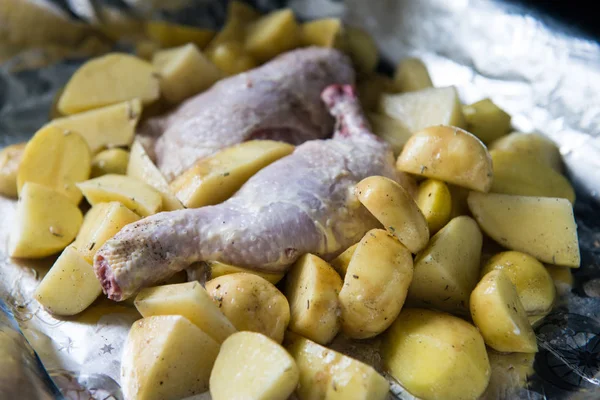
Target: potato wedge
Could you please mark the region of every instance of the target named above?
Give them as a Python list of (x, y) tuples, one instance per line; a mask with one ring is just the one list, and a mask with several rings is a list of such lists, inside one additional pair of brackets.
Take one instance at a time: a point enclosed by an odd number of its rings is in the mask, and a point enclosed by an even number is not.
[(299, 371), (293, 358), (287, 353), (285, 349), (271, 339), (259, 333), (251, 332), (239, 332), (230, 336), (222, 345), (210, 377), (210, 393), (213, 400), (249, 399), (258, 400), (287, 400), (297, 386), (299, 376)]
[(485, 275), (471, 294), (470, 303), (471, 315), (475, 324), (481, 332), (486, 344), (498, 351), (505, 352), (538, 352), (537, 344), (535, 335), (519, 298), (517, 291), (508, 276), (502, 270), (494, 270)]
[(395, 156), (399, 155), (401, 152), (403, 147), (412, 135), (412, 133), (408, 127), (398, 120), (382, 114), (372, 112), (367, 114), (368, 119), (371, 125), (373, 132), (374, 133), (390, 144)]
[(352, 358), (322, 346), (310, 340), (297, 335), (286, 335), (286, 348), (295, 360), (299, 370), (299, 382), (295, 393), (299, 400), (325, 399), (332, 400), (360, 399), (383, 400), (388, 398), (389, 390), (389, 382), (370, 366)]
[(303, 46), (314, 46), (332, 48), (343, 49), (347, 46), (344, 26), (340, 18), (324, 18), (309, 21), (302, 24), (301, 27), (301, 42)]
[(332, 266), (341, 277), (344, 278), (349, 264), (354, 253), (359, 244), (360, 243), (356, 243), (348, 248), (330, 262)]
[[(442, 400), (477, 399), (487, 387), (490, 377), (490, 365), (483, 338), (474, 326), (459, 318), (437, 311), (421, 309), (404, 309), (385, 335), (384, 342), (381, 353), (385, 367), (389, 373), (403, 385), (410, 393), (423, 399)], [(464, 384), (467, 376), (469, 384)]]
[(275, 285), (284, 277), (284, 273), (272, 273), (262, 272), (240, 267), (235, 266), (228, 264), (223, 263), (216, 261), (210, 261), (206, 263), (210, 271), (210, 279), (214, 279), (221, 276), (230, 274), (239, 273), (243, 272), (257, 275)]
[(162, 199), (160, 193), (147, 184), (127, 176), (109, 174), (82, 182), (77, 184), (88, 202), (92, 205), (103, 202), (118, 201), (139, 215), (145, 217), (156, 213), (162, 210)]
[(398, 158), (396, 166), (398, 170), (430, 178), (437, 179), (473, 190), (487, 192), (491, 187), (493, 179), (492, 159), (485, 146), (482, 142), (470, 133), (459, 128), (447, 126), (432, 126), (414, 134), (405, 145), (402, 152)]
[(163, 21), (148, 21), (145, 25), (145, 32), (148, 37), (162, 47), (167, 48), (181, 46), (190, 43), (192, 43), (201, 49), (208, 45), (211, 40), (215, 36), (215, 32), (211, 30), (171, 23)]
[(568, 179), (547, 164), (533, 158), (524, 156), (518, 152), (502, 150), (492, 150), (490, 154), (492, 158), (494, 174), (493, 182), (490, 191), (496, 193), (512, 194), (516, 195), (546, 197), (552, 197), (565, 198), (574, 204), (575, 198), (575, 192)]
[(458, 216), (470, 214), (469, 208), (467, 203), (467, 199), (470, 191), (466, 188), (450, 184), (447, 184), (449, 190), (451, 195), (451, 200), (452, 204), (451, 211), (451, 218), (454, 218)]
[(219, 69), (227, 75), (232, 75), (244, 72), (254, 68), (258, 65), (256, 61), (244, 48), (243, 44), (236, 42), (226, 42), (216, 45), (214, 48), (208, 55), (213, 64), (217, 66)]
[(513, 251), (509, 251), (495, 254), (483, 267), (481, 275), (483, 276), (494, 270), (502, 270), (511, 281), (515, 287), (519, 298), (528, 316), (544, 315), (550, 312), (555, 300), (556, 294), (556, 290), (551, 275), (541, 263), (534, 258), (524, 253)]
[(126, 150), (119, 148), (114, 148), (112, 149), (104, 150), (94, 156), (92, 160), (91, 173), (91, 177), (93, 178), (108, 174), (119, 174), (123, 175), (126, 174), (130, 153)]
[(158, 315), (181, 315), (193, 323), (219, 343), (223, 342), (227, 337), (236, 332), (233, 325), (214, 303), (209, 295), (198, 281), (153, 287), (141, 290), (135, 299), (135, 306), (143, 317), (148, 317)]
[(387, 329), (399, 314), (404, 302), (413, 274), (413, 262), (411, 253), (393, 236), (381, 229), (373, 229), (367, 233), (359, 243), (349, 264), (344, 280), (344, 285), (339, 295), (339, 299), (341, 307), (342, 327), (343, 332), (350, 338), (361, 339), (375, 336)]
[(480, 139), (483, 143), (488, 144), (508, 134), (511, 128), (511, 116), (499, 107), (488, 98), (463, 107), (463, 112), (466, 122), (466, 129)]
[(190, 97), (207, 89), (220, 79), (222, 75), (218, 68), (192, 43), (178, 47), (159, 51), (153, 55), (152, 63), (159, 76), (161, 93), (165, 100), (171, 104), (177, 104)]
[(437, 233), (432, 237), (428, 245), (415, 259), (413, 280), (408, 292), (408, 301), (412, 304), (427, 307), (433, 307), (443, 311), (461, 314), (468, 314), (468, 307), (469, 295), (477, 283), (479, 277), (480, 263), (480, 257), (482, 246), (482, 235), (475, 221), (468, 216), (461, 216), (453, 219)]
[(162, 48), (157, 42), (147, 39), (138, 41), (135, 45), (135, 49), (134, 54), (138, 57), (142, 59), (147, 61), (151, 61), (154, 54)]
[(409, 58), (411, 57), (402, 59), (396, 67), (394, 78), (395, 81), (402, 92), (414, 92), (434, 87), (426, 66), (419, 58)]
[(142, 112), (142, 106), (139, 99), (134, 99), (128, 101), (108, 106), (66, 117), (53, 120), (49, 125), (65, 132), (69, 132), (73, 131), (81, 135), (87, 143), (92, 153), (96, 153), (102, 149), (121, 146), (128, 146), (132, 143), (135, 133), (135, 129)]
[(224, 149), (209, 157), (202, 159), (172, 182), (170, 187), (180, 201), (188, 208), (194, 208), (217, 204), (225, 200), (235, 193), (251, 176), (269, 164), (293, 152), (294, 146), (281, 142), (266, 140), (252, 140)]
[(89, 148), (81, 136), (73, 132), (64, 132), (54, 127), (46, 126), (39, 130), (27, 144), (24, 150), (17, 174), (17, 187), (20, 196), (23, 186), (28, 182), (38, 183), (54, 190), (68, 197), (74, 204), (78, 204), (82, 197), (81, 191), (77, 188), (76, 183), (88, 179), (91, 171), (91, 156)]
[(195, 325), (181, 315), (146, 317), (135, 322), (130, 331), (123, 352), (121, 362), (121, 383), (125, 398), (140, 400), (176, 400), (202, 393), (208, 389), (211, 370), (219, 352), (219, 344)]
[[(381, 96), (385, 93), (398, 93), (399, 90), (395, 82), (389, 77), (385, 75), (377, 73), (372, 74), (364, 77), (359, 77), (357, 84), (357, 88), (359, 99), (364, 110), (376, 112), (382, 115), (387, 115), (377, 111)], [(400, 122), (405, 125), (401, 120)]]
[(233, 42), (243, 44), (245, 38), (247, 25), (252, 22), (258, 19), (261, 15), (258, 11), (248, 4), (241, 1), (234, 1), (229, 1), (226, 20), (223, 27), (209, 43), (205, 50), (207, 55), (212, 59), (212, 53), (219, 45)]
[(345, 26), (346, 45), (347, 51), (354, 65), (359, 73), (366, 74), (373, 73), (379, 61), (379, 52), (376, 43), (369, 33), (359, 27), (351, 26)]
[(576, 223), (575, 223), (572, 206), (566, 199), (518, 196), (499, 194), (470, 192), (468, 199), (468, 205), (475, 218), (481, 227), (490, 237), (503, 246), (509, 249), (524, 252), (533, 256), (540, 261), (557, 265), (578, 268), (580, 264), (580, 257)]
[(570, 267), (564, 267), (551, 265), (547, 265), (546, 268), (553, 280), (557, 289), (561, 289), (565, 287), (570, 289), (573, 285), (574, 281)]
[(465, 126), (464, 117), (462, 113), (462, 109), (455, 86), (440, 88), (429, 88), (407, 93), (395, 94), (385, 94), (381, 96), (379, 104), (379, 112), (397, 119), (406, 125), (413, 133), (435, 125), (444, 125), (453, 126), (461, 128)]
[(261, 17), (247, 26), (245, 45), (246, 50), (257, 60), (261, 62), (265, 62), (286, 51), (293, 49), (301, 44), (301, 31), (299, 26), (291, 9), (284, 9), (274, 11)]
[(563, 161), (558, 147), (552, 140), (545, 136), (537, 133), (526, 133), (514, 132), (497, 140), (490, 144), (489, 150), (506, 150), (515, 152), (525, 157), (529, 157), (541, 161), (550, 166), (558, 172), (562, 172), (563, 168)]
[(337, 334), (340, 328), (340, 307), (338, 296), (342, 288), (343, 281), (333, 268), (319, 257), (311, 254), (305, 254), (292, 266), (286, 278), (285, 293), (290, 306), (290, 317), (289, 330), (308, 338), (320, 344), (329, 343)]
[(53, 314), (63, 316), (70, 316), (80, 313), (92, 304), (101, 293), (102, 289), (91, 264), (83, 258), (74, 246), (70, 245), (65, 249), (39, 284), (35, 291), (34, 296), (39, 303), (47, 310)]
[(28, 182), (22, 187), (16, 211), (16, 221), (9, 239), (9, 253), (10, 257), (39, 258), (49, 256), (62, 250), (73, 241), (82, 223), (83, 217), (81, 211), (74, 205), (70, 199), (60, 193), (45, 186), (32, 182)]
[(418, 191), (415, 199), (416, 203), (426, 219), (430, 234), (432, 234), (436, 232), (444, 226), (451, 219), (452, 205), (452, 199), (450, 191), (447, 185), (442, 181), (431, 179), (427, 179), (419, 185)]
[(205, 286), (207, 291), (219, 308), (239, 331), (250, 331), (262, 333), (279, 343), (281, 343), (290, 319), (290, 310), (288, 302), (284, 295), (272, 284), (259, 276), (247, 273), (236, 273), (222, 276), (208, 281)]
[(18, 192), (17, 187), (17, 179), (18, 169), (27, 143), (20, 143), (7, 146), (0, 151), (0, 195), (10, 197), (17, 197)]
[(119, 202), (114, 201), (110, 202), (101, 202), (93, 206), (86, 214), (83, 223), (75, 241), (74, 246), (86, 261), (91, 264), (97, 250), (108, 240), (118, 233), (123, 227), (140, 219), (139, 216)]

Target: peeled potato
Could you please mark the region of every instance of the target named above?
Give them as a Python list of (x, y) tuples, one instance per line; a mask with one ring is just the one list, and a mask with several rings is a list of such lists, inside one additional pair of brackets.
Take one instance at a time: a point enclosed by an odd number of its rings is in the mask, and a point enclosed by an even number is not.
[(212, 60), (212, 53), (216, 47), (222, 44), (233, 42), (243, 44), (248, 24), (258, 19), (261, 15), (258, 11), (248, 4), (241, 1), (234, 1), (229, 1), (227, 12), (227, 17), (224, 25), (222, 28), (210, 42), (206, 49), (207, 54)]
[(247, 28), (245, 42), (245, 46), (248, 52), (256, 59), (261, 62), (265, 62), (280, 54), (297, 47), (300, 43), (301, 39), (301, 33), (293, 12), (291, 9), (282, 9), (270, 13), (251, 23)]
[(354, 253), (359, 244), (360, 243), (356, 243), (348, 248), (334, 259), (330, 262), (332, 266), (341, 277), (344, 278), (349, 264)]
[(463, 112), (467, 125), (466, 129), (476, 136), (486, 144), (490, 143), (509, 133), (511, 128), (511, 116), (495, 104), (489, 99), (484, 99), (475, 103), (463, 107)]
[(338, 18), (323, 18), (306, 22), (301, 25), (301, 33), (302, 45), (307, 46), (315, 46), (341, 49), (346, 46), (344, 34), (344, 27), (342, 21)]
[(452, 205), (452, 199), (450, 191), (447, 185), (442, 181), (431, 179), (427, 179), (420, 184), (415, 201), (425, 218), (429, 229), (430, 233), (435, 233), (445, 225), (451, 219)]
[(193, 43), (200, 48), (204, 48), (215, 35), (215, 31), (194, 27), (170, 23), (163, 21), (148, 21), (145, 25), (146, 35), (153, 41), (165, 48), (181, 46), (189, 43)]
[(67, 84), (57, 106), (61, 112), (68, 115), (109, 105), (139, 98), (143, 104), (149, 104), (158, 99), (160, 92), (158, 80), (151, 64), (141, 59), (127, 54), (114, 53), (95, 58), (87, 62), (76, 71)]
[(430, 178), (437, 179), (473, 190), (485, 192), (489, 191), (493, 180), (492, 160), (485, 146), (482, 142), (470, 133), (459, 128), (448, 126), (433, 126), (415, 133), (407, 142), (397, 160), (397, 168), (402, 171)]
[(480, 331), (487, 345), (500, 352), (537, 352), (536, 338), (515, 288), (508, 276), (502, 270), (494, 270), (485, 275), (471, 294), (470, 307), (473, 320)]
[[(358, 95), (362, 106), (364, 110), (373, 111), (377, 111), (381, 96), (385, 93), (398, 93), (399, 90), (395, 82), (389, 77), (385, 75), (377, 73), (373, 73), (363, 77), (359, 77), (357, 84)], [(402, 121), (399, 122), (410, 130), (411, 128)], [(379, 112), (379, 114), (386, 115), (385, 113)]]
[(449, 190), (451, 195), (451, 201), (452, 205), (451, 210), (451, 218), (463, 215), (469, 215), (470, 211), (467, 203), (467, 199), (470, 192), (469, 190), (463, 187), (450, 184), (447, 184)]
[(78, 186), (88, 202), (92, 205), (103, 202), (118, 201), (136, 213), (144, 217), (154, 214), (162, 210), (162, 199), (160, 193), (150, 186), (131, 177), (119, 175), (109, 174), (79, 183)]
[(66, 132), (51, 126), (45, 126), (36, 133), (26, 146), (19, 167), (17, 177), (17, 187), (20, 194), (25, 183), (34, 182), (51, 188), (68, 197), (74, 204), (78, 204), (82, 197), (81, 191), (77, 188), (76, 183), (88, 179), (91, 171), (91, 156), (89, 148), (81, 136), (74, 132)]
[(355, 187), (355, 193), (360, 202), (378, 219), (385, 228), (413, 253), (417, 253), (425, 247), (429, 239), (429, 232), (425, 218), (410, 194), (400, 185), (388, 178), (380, 176), (371, 176), (360, 181)]
[(470, 192), (468, 199), (468, 206), (481, 227), (490, 237), (503, 246), (509, 249), (524, 252), (533, 256), (542, 262), (575, 268), (580, 266), (580, 257), (576, 223), (574, 219), (572, 206), (566, 199), (518, 196), (499, 194)]
[(424, 63), (419, 58), (404, 58), (396, 67), (394, 78), (399, 88), (403, 92), (412, 92), (434, 87), (428, 71)]
[(543, 135), (535, 133), (527, 133), (514, 132), (495, 141), (489, 145), (489, 150), (505, 150), (517, 153), (524, 157), (531, 158), (542, 162), (548, 165), (560, 173), (563, 168), (562, 156), (556, 144), (550, 139)]
[(574, 283), (573, 276), (569, 267), (565, 267), (549, 265), (545, 267), (553, 280), (556, 288), (559, 293), (562, 293), (566, 291), (570, 291)]
[(273, 284), (277, 284), (285, 275), (282, 273), (272, 273), (262, 272), (240, 267), (235, 266), (216, 261), (210, 261), (206, 263), (210, 271), (210, 279), (212, 279), (225, 275), (243, 272), (257, 275)]
[(375, 69), (379, 60), (379, 52), (375, 42), (369, 33), (359, 27), (347, 26), (345, 30), (346, 34), (347, 50), (355, 66), (360, 73), (368, 74), (373, 72)]
[(16, 220), (9, 241), (9, 253), (10, 257), (42, 258), (53, 254), (65, 248), (75, 237), (82, 223), (83, 217), (81, 212), (77, 206), (73, 204), (71, 200), (62, 194), (47, 187), (33, 182), (28, 182), (22, 187), (16, 212)]
[(20, 143), (5, 147), (0, 152), (0, 195), (11, 197), (17, 197), (18, 192), (17, 187), (17, 175), (19, 166), (25, 149), (26, 143)]
[(395, 155), (399, 155), (403, 147), (412, 135), (412, 133), (408, 127), (398, 120), (382, 114), (374, 113), (375, 112), (367, 114), (369, 122), (370, 122), (373, 132), (384, 140), (389, 143)]
[(258, 65), (252, 56), (246, 51), (241, 43), (231, 41), (233, 42), (227, 42), (216, 45), (208, 55), (211, 61), (222, 71), (227, 75), (232, 75), (244, 72), (254, 68)]
[(94, 156), (92, 162), (91, 177), (93, 178), (108, 174), (119, 174), (123, 175), (126, 174), (129, 158), (129, 152), (119, 148), (114, 148), (112, 149), (104, 150)]

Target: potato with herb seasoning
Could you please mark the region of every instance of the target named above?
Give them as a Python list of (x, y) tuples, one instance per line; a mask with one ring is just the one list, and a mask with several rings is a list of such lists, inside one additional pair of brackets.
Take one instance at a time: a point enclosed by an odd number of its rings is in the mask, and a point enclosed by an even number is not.
[(119, 174), (123, 175), (126, 174), (129, 158), (129, 151), (119, 148), (114, 148), (112, 149), (104, 150), (94, 156), (92, 160), (91, 178), (93, 178), (108, 174)]
[(345, 250), (339, 255), (334, 259), (330, 262), (332, 266), (341, 277), (344, 278), (349, 264), (352, 257), (355, 251), (359, 244), (360, 243), (356, 243)]
[(257, 271), (251, 269), (239, 267), (232, 265), (216, 261), (208, 261), (206, 263), (208, 270), (209, 268), (210, 279), (214, 279), (221, 276), (230, 274), (239, 273), (248, 273), (257, 275), (275, 285), (284, 277), (284, 273), (272, 273)]
[(417, 194), (415, 199), (416, 203), (426, 219), (431, 235), (440, 229), (451, 219), (452, 205), (452, 199), (450, 191), (447, 185), (441, 181), (432, 179), (428, 179), (420, 183)]

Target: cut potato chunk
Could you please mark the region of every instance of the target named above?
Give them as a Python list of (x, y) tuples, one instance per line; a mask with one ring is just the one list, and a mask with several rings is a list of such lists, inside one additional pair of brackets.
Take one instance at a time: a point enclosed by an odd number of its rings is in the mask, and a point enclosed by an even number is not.
[(413, 280), (408, 292), (408, 298), (411, 303), (421, 306), (433, 307), (448, 312), (463, 314), (468, 314), (468, 307), (469, 295), (477, 283), (479, 277), (480, 257), (482, 246), (482, 235), (475, 221), (468, 216), (461, 216), (453, 219), (435, 235), (431, 239), (428, 245), (415, 259)]
[(118, 53), (114, 53), (95, 58), (87, 62), (76, 71), (67, 84), (59, 100), (58, 108), (62, 113), (67, 115), (139, 98), (143, 104), (149, 104), (158, 99), (160, 92), (158, 80), (151, 64), (134, 56)]
[(394, 94), (385, 94), (381, 96), (379, 107), (380, 112), (389, 116), (397, 119), (403, 123), (413, 132), (420, 131), (430, 126), (441, 125), (456, 126), (461, 128), (465, 126), (464, 117), (462, 113), (462, 108), (455, 88), (451, 86), (443, 88), (430, 88), (408, 93)]
[[(385, 75), (376, 73), (364, 77), (360, 77), (357, 86), (358, 95), (362, 106), (364, 110), (372, 111), (376, 111), (379, 105), (381, 95), (385, 93), (398, 93), (399, 91), (394, 81), (389, 77)], [(400, 122), (405, 125), (401, 120)], [(386, 114), (380, 113), (380, 114), (384, 115)]]
[(95, 205), (86, 214), (76, 239), (74, 245), (85, 260), (89, 263), (93, 263), (93, 259), (96, 252), (107, 241), (117, 234), (123, 227), (140, 219), (139, 216), (117, 201), (111, 202), (102, 202)]
[(405, 145), (402, 152), (398, 158), (396, 166), (399, 170), (418, 175), (443, 181), (474, 190), (485, 192), (489, 191), (493, 180), (492, 159), (485, 146), (482, 142), (470, 133), (459, 128), (447, 126), (434, 126), (422, 130), (414, 134)]
[(119, 174), (123, 175), (126, 174), (129, 160), (129, 152), (119, 148), (115, 148), (102, 151), (94, 156), (92, 162), (91, 177), (93, 178), (108, 174)]
[(400, 121), (383, 114), (373, 113), (368, 113), (367, 115), (373, 131), (377, 135), (389, 143), (396, 157), (401, 152), (403, 147), (412, 135), (412, 133), (409, 128)]
[(468, 206), (481, 227), (491, 238), (506, 248), (527, 253), (543, 262), (575, 268), (580, 266), (580, 258), (577, 228), (574, 218), (572, 206), (566, 199), (518, 196), (499, 194), (470, 192), (468, 199)]
[(162, 48), (157, 42), (150, 40), (139, 40), (135, 45), (135, 55), (138, 57), (147, 61), (151, 61), (154, 54)]
[(81, 135), (87, 143), (93, 154), (105, 148), (123, 146), (127, 146), (131, 144), (133, 140), (135, 132), (135, 128), (141, 115), (142, 107), (139, 98), (128, 101), (100, 108), (68, 117), (60, 118), (53, 120), (49, 125), (66, 132), (74, 131)]
[(235, 266), (216, 261), (210, 261), (206, 263), (210, 271), (210, 280), (221, 276), (230, 274), (243, 272), (247, 273), (254, 274), (263, 278), (273, 284), (277, 284), (285, 275), (282, 273), (271, 273), (263, 272)]
[(341, 277), (344, 278), (349, 264), (354, 253), (359, 244), (360, 243), (356, 243), (348, 248), (334, 259), (330, 262), (332, 266)]
[[(437, 311), (421, 309), (404, 309), (385, 336), (383, 348), (381, 352), (386, 370), (412, 394), (424, 399), (437, 400), (477, 399), (485, 390), (489, 382), (491, 370), (483, 338), (474, 326), (459, 318)], [(468, 385), (464, 382), (468, 376)]]
[(221, 74), (218, 68), (207, 58), (198, 49), (195, 44), (188, 44), (180, 47), (158, 51), (154, 54), (152, 62), (155, 69), (159, 75), (161, 92), (168, 103), (175, 104), (179, 103), (185, 99), (203, 91), (210, 87), (221, 78)]
[(261, 333), (281, 343), (290, 319), (290, 310), (288, 302), (284, 295), (272, 284), (259, 276), (248, 273), (236, 273), (222, 276), (211, 280), (206, 283), (206, 289), (219, 308), (239, 331), (251, 331)]
[(381, 223), (385, 228), (413, 253), (417, 253), (425, 247), (429, 239), (429, 230), (424, 216), (410, 194), (400, 185), (388, 178), (381, 176), (374, 176), (363, 179), (355, 187), (355, 193), (359, 200)]
[(213, 400), (247, 399), (252, 400), (285, 400), (290, 396), (298, 384), (299, 372), (294, 359), (288, 354), (284, 348), (269, 338), (259, 333), (251, 332), (240, 332), (232, 335), (223, 343), (210, 377), (210, 393)]
[(301, 27), (301, 37), (303, 46), (314, 46), (343, 49), (346, 45), (346, 41), (343, 23), (339, 18), (325, 18), (310, 21), (303, 23)]
[(379, 52), (375, 42), (369, 33), (358, 27), (350, 26), (345, 26), (346, 45), (348, 53), (359, 73), (368, 74), (373, 73), (379, 60)]
[(45, 126), (38, 131), (25, 147), (21, 161), (19, 165), (17, 177), (17, 187), (20, 195), (26, 182), (33, 182), (46, 186), (68, 197), (74, 204), (78, 204), (82, 197), (81, 191), (77, 188), (76, 183), (88, 179), (91, 171), (91, 156), (89, 148), (81, 136), (73, 132), (64, 132), (52, 126)]
[(467, 199), (470, 191), (467, 189), (456, 185), (448, 184), (448, 188), (450, 191), (452, 204), (451, 213), (451, 218), (463, 215), (467, 215), (470, 213), (469, 208), (467, 203)]
[(228, 75), (232, 75), (247, 71), (256, 67), (258, 64), (239, 42), (227, 42), (216, 45), (209, 55), (210, 60), (223, 72)]
[(75, 247), (71, 245), (65, 249), (45, 276), (36, 289), (34, 296), (48, 311), (55, 315), (68, 316), (78, 314), (90, 306), (101, 293), (102, 289), (91, 264), (82, 257)]
[(325, 399), (330, 400), (362, 399), (377, 400), (383, 400), (388, 398), (389, 390), (389, 382), (369, 365), (363, 363), (297, 335), (286, 335), (286, 348), (295, 360), (299, 370), (299, 382), (295, 393), (299, 400)]
[(518, 132), (514, 132), (493, 142), (489, 147), (490, 150), (506, 150), (518, 153), (524, 157), (528, 157), (542, 162), (550, 166), (558, 172), (562, 172), (563, 166), (562, 157), (556, 144), (550, 139), (543, 135), (535, 133), (526, 134)]
[(293, 152), (294, 146), (281, 142), (266, 140), (252, 140), (224, 149), (209, 157), (202, 159), (172, 182), (170, 187), (182, 203), (189, 208), (194, 208), (217, 204), (227, 199), (237, 191), (250, 177), (269, 164)]
[(490, 143), (509, 133), (511, 128), (511, 116), (495, 104), (488, 98), (463, 107), (463, 112), (466, 122), (466, 129), (477, 137), (486, 144)]
[(569, 267), (564, 267), (549, 265), (545, 267), (552, 278), (555, 284), (556, 288), (559, 293), (566, 291), (570, 291), (574, 283), (573, 276)]
[(221, 30), (216, 35), (206, 48), (207, 55), (212, 59), (212, 53), (219, 45), (232, 42), (239, 43), (243, 43), (245, 38), (246, 30), (249, 23), (256, 20), (261, 16), (259, 12), (251, 6), (241, 1), (235, 1), (235, 0), (228, 3), (227, 18), (225, 24)]
[(0, 195), (11, 197), (17, 197), (18, 192), (17, 187), (17, 177), (18, 169), (27, 143), (20, 143), (5, 147), (0, 152)]
[(321, 344), (329, 343), (338, 333), (340, 326), (340, 306), (338, 298), (343, 283), (340, 277), (333, 268), (320, 258), (311, 254), (306, 254), (297, 261), (288, 273), (286, 280), (285, 293), (290, 305), (290, 319), (289, 330), (299, 334)]
[(10, 257), (42, 258), (58, 252), (62, 250), (73, 241), (82, 223), (83, 217), (78, 207), (71, 202), (69, 198), (45, 186), (32, 182), (28, 182), (22, 187), (16, 211), (16, 221), (9, 242), (9, 253)]
[(261, 62), (265, 62), (280, 54), (297, 47), (301, 42), (301, 31), (299, 26), (291, 9), (282, 9), (270, 13), (253, 22), (247, 27), (245, 45), (248, 52), (256, 59)]
[(554, 283), (550, 274), (542, 264), (534, 258), (524, 253), (513, 251), (507, 251), (495, 255), (487, 262), (482, 271), (482, 276), (493, 270), (502, 270), (515, 286), (520, 300), (528, 316), (544, 315), (551, 311), (556, 295)]
[(537, 344), (535, 335), (513, 284), (507, 275), (502, 270), (493, 270), (484, 276), (472, 293), (470, 302), (471, 314), (474, 322), (482, 334), (486, 344), (498, 351), (505, 352), (537, 352)]
[(92, 205), (103, 202), (118, 201), (136, 213), (144, 217), (154, 214), (162, 210), (162, 199), (160, 193), (147, 184), (127, 176), (109, 174), (83, 182), (78, 184), (79, 189), (82, 191), (88, 202)]
[(575, 200), (575, 193), (573, 188), (567, 179), (549, 165), (531, 157), (525, 157), (521, 154), (517, 152), (504, 150), (493, 150), (490, 152), (493, 163), (494, 177), (491, 192), (509, 194), (528, 196), (551, 197), (565, 198), (573, 204)]
[(152, 40), (165, 48), (181, 46), (189, 43), (193, 43), (200, 48), (204, 48), (211, 40), (215, 35), (214, 31), (195, 27), (176, 24), (160, 21), (148, 21), (145, 25), (146, 35)]
[(375, 336), (387, 329), (398, 315), (404, 303), (413, 275), (413, 262), (411, 253), (393, 236), (381, 229), (373, 229), (367, 233), (359, 243), (349, 264), (344, 281), (344, 285), (339, 295), (342, 313), (342, 330), (349, 338), (362, 339)]
[(237, 330), (215, 304), (210, 296), (198, 281), (141, 289), (135, 300), (135, 306), (143, 317), (148, 317), (158, 315), (181, 315), (193, 323), (219, 343), (223, 341)]
[(434, 87), (429, 74), (429, 73), (424, 63), (419, 58), (404, 58), (396, 67), (394, 78), (399, 88), (403, 92), (414, 92)]
[(452, 208), (452, 200), (450, 191), (445, 183), (441, 181), (432, 179), (428, 179), (420, 183), (415, 201), (425, 218), (430, 232), (433, 234), (443, 227), (450, 219)]
[(199, 328), (184, 317), (172, 315), (170, 316), (153, 316), (136, 321), (130, 331), (123, 352), (121, 363), (121, 381), (125, 398), (140, 400), (176, 400), (202, 393), (208, 389), (211, 370), (219, 352), (219, 344)]

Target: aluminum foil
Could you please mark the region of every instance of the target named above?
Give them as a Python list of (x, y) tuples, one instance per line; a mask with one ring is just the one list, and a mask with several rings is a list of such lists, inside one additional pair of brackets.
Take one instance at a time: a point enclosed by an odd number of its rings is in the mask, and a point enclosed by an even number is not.
[[(264, 11), (281, 6), (291, 6), (302, 19), (341, 15), (349, 23), (365, 27), (376, 39), (388, 66), (405, 56), (418, 56), (426, 62), (436, 86), (456, 85), (465, 104), (488, 96), (513, 115), (514, 128), (523, 131), (540, 131), (559, 143), (570, 176), (577, 186), (578, 200), (575, 206), (583, 265), (573, 273), (574, 283), (559, 285), (559, 301), (551, 314), (535, 325), (540, 349), (536, 355), (490, 353), (493, 378), (483, 398), (561, 399), (600, 399), (600, 45), (515, 6), (496, 1), (458, 0), (388, 0), (368, 1), (300, 0), (282, 1), (259, 0), (254, 3)], [(226, 14), (223, 1), (198, 0), (156, 1), (128, 0), (112, 1), (65, 0), (49, 3), (39, 0), (29, 2), (53, 7), (53, 13), (22, 24), (12, 11), (21, 0), (0, 0), (0, 147), (29, 138), (47, 119), (53, 96), (85, 58), (109, 48), (104, 36), (90, 28), (130, 20), (132, 15), (167, 19), (205, 27), (218, 27)], [(53, 396), (52, 387), (29, 349), (33, 348), (62, 395), (70, 399), (122, 399), (119, 383), (120, 355), (130, 325), (140, 317), (130, 303), (118, 304), (102, 299), (77, 317), (59, 319), (47, 313), (32, 297), (33, 290), (55, 260), (25, 261), (10, 260), (6, 254), (8, 235), (14, 219), (15, 202), (0, 197), (0, 299), (6, 303), (6, 312), (0, 308), (0, 332), (19, 345), (27, 368), (0, 369), (0, 383), (27, 379), (28, 385), (17, 386), (18, 399), (41, 398), (29, 395), (28, 387)], [(333, 347), (380, 368), (377, 339), (361, 342), (338, 338)], [(394, 382), (391, 397), (406, 399), (414, 398)], [(136, 35), (135, 24), (128, 25), (125, 34)], [(39, 8), (28, 8), (27, 15), (38, 15)], [(0, 354), (5, 348), (7, 342), (0, 342)]]

